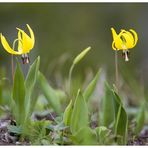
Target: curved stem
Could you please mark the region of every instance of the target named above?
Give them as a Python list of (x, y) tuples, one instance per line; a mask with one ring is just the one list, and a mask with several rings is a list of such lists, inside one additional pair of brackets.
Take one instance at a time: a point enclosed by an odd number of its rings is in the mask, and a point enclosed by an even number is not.
[[(12, 77), (12, 81), (14, 81), (14, 66), (13, 53), (11, 56), (11, 67)], [(15, 48), (15, 44), (17, 40), (18, 42), (18, 39), (15, 39), (13, 43), (13, 49)]]
[(74, 68), (74, 64), (72, 64), (71, 68), (70, 66), (69, 74), (68, 85), (69, 93), (68, 91), (70, 97), (71, 91), (71, 81), (72, 73)]
[(117, 94), (118, 93), (119, 87), (119, 79), (118, 74), (119, 76), (118, 69), (118, 51), (116, 49), (115, 54), (115, 82), (117, 90)]
[(13, 55), (11, 55), (11, 65), (12, 77), (12, 81), (14, 81), (14, 64)]
[[(11, 65), (12, 77), (13, 82), (14, 80), (14, 66), (13, 53), (11, 56)], [(21, 43), (23, 42), (19, 39), (15, 39), (13, 43), (13, 50), (15, 50), (15, 45), (17, 41), (20, 41)]]
[(13, 50), (15, 50), (15, 45), (17, 41), (20, 41), (22, 44), (22, 40), (17, 38), (17, 39), (14, 40), (13, 45)]

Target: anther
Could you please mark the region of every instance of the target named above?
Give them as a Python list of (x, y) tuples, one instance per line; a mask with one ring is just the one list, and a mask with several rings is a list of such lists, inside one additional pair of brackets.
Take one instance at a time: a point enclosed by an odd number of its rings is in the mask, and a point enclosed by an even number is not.
[(127, 50), (125, 51), (123, 51), (122, 55), (127, 63), (129, 60), (129, 51)]
[(27, 64), (31, 62), (30, 61), (28, 54), (22, 54), (22, 58), (21, 56), (23, 64)]

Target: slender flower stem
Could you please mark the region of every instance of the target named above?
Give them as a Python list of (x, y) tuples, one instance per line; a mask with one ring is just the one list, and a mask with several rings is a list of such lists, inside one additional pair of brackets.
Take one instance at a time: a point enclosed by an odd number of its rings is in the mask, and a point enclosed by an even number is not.
[(118, 75), (119, 77), (118, 66), (118, 51), (116, 49), (115, 54), (115, 84), (117, 89), (117, 93), (119, 89), (119, 79)]
[(11, 55), (11, 65), (12, 77), (13, 82), (14, 80), (14, 64), (13, 55)]
[[(11, 56), (11, 65), (12, 77), (12, 81), (14, 81), (14, 64), (13, 53)], [(18, 40), (19, 39), (15, 39), (13, 43), (13, 49), (15, 49), (16, 40), (17, 42)]]
[(68, 85), (69, 93), (68, 91), (70, 97), (71, 91), (71, 81), (72, 73), (74, 68), (74, 64), (72, 64), (72, 66), (70, 68), (69, 74)]
[(22, 40), (18, 39), (15, 39), (13, 43), (13, 49), (15, 49), (15, 46), (16, 42), (21, 42), (22, 45)]

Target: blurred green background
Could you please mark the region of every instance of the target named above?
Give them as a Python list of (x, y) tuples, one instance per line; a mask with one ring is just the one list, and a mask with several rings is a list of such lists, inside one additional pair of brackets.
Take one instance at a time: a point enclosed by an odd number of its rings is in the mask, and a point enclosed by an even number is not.
[[(58, 68), (64, 78), (68, 76), (68, 71), (74, 57), (84, 49), (89, 46), (93, 47), (91, 51), (79, 65), (75, 70), (74, 75), (81, 75), (82, 78), (87, 69), (92, 68), (95, 73), (98, 68), (103, 67), (105, 68), (109, 77), (114, 79), (114, 52), (111, 47), (112, 41), (112, 36), (110, 28), (114, 27), (118, 34), (121, 28), (128, 30), (133, 28), (138, 34), (139, 38), (137, 46), (133, 49), (131, 49), (130, 61), (125, 63), (120, 51), (119, 56), (119, 63), (121, 72), (126, 73), (128, 72), (131, 77), (140, 81), (141, 77), (146, 86), (148, 80), (147, 74), (148, 72), (148, 57), (147, 59), (148, 51), (148, 22), (147, 18), (148, 10), (148, 4), (132, 3), (6, 3), (0, 3), (0, 32), (12, 43), (17, 35), (16, 27), (26, 30), (26, 24), (28, 23), (34, 31), (36, 40), (35, 46), (29, 55), (32, 62), (39, 54), (41, 57), (41, 71), (46, 75), (48, 79), (53, 79), (55, 72)], [(1, 54), (0, 55), (1, 66), (7, 69), (7, 73), (9, 74), (11, 69), (10, 64), (10, 55), (4, 51), (3, 47), (0, 45)]]

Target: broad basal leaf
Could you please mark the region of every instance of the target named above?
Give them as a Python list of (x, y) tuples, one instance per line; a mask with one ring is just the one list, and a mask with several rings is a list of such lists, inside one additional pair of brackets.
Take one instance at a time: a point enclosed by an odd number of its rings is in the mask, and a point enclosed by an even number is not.
[(96, 128), (95, 129), (97, 135), (97, 139), (99, 143), (99, 145), (105, 145), (108, 140), (109, 140), (109, 136), (111, 132), (112, 131), (103, 126), (100, 126)]
[(71, 117), (73, 109), (72, 99), (66, 108), (64, 112), (63, 119), (65, 125), (68, 126), (70, 125)]
[(80, 129), (83, 127), (88, 126), (88, 109), (85, 99), (83, 97), (82, 92), (81, 94), (80, 90), (78, 90), (77, 96), (75, 101), (73, 110), (70, 124), (70, 128), (72, 133), (74, 134)]
[(38, 80), (41, 91), (42, 91), (50, 105), (57, 113), (61, 113), (60, 99), (57, 94), (54, 90), (49, 84), (45, 77), (44, 76), (40, 71), (38, 74)]
[(32, 98), (32, 100), (31, 101), (31, 96), (36, 82), (38, 74), (40, 62), (40, 57), (38, 57), (31, 66), (30, 65), (29, 71), (26, 78), (25, 83), (26, 91), (26, 95), (25, 100), (26, 104), (27, 112), (29, 112), (31, 107), (33, 107), (35, 103)]
[(136, 122), (135, 133), (136, 135), (140, 134), (140, 132), (142, 129), (144, 125), (145, 117), (145, 105), (143, 104), (140, 108), (138, 114), (137, 115)]
[(122, 104), (120, 97), (113, 91), (113, 96), (114, 106), (115, 112), (114, 110), (115, 117), (114, 130), (115, 134), (117, 137), (117, 143), (123, 145), (123, 144), (127, 144), (127, 135), (128, 121), (128, 117), (126, 112)]
[(99, 70), (94, 78), (89, 84), (85, 90), (83, 94), (83, 95), (85, 99), (87, 103), (93, 93), (96, 87), (97, 82), (100, 74), (100, 70)]
[(108, 127), (113, 123), (114, 119), (114, 111), (113, 100), (112, 91), (108, 84), (107, 83), (106, 81), (105, 86), (105, 95), (102, 100), (102, 109), (101, 107), (102, 113), (102, 118), (100, 120), (101, 125)]
[(90, 128), (88, 127), (83, 127), (71, 137), (73, 143), (77, 145), (97, 145), (98, 144), (96, 135), (94, 131)]
[(25, 91), (24, 78), (23, 73), (20, 67), (20, 65), (17, 60), (17, 66), (15, 72), (14, 79), (13, 92), (13, 96), (12, 96), (15, 103), (15, 109), (14, 107), (15, 112), (14, 110), (16, 120), (18, 124), (24, 123), (23, 122), (23, 121), (25, 117)]

